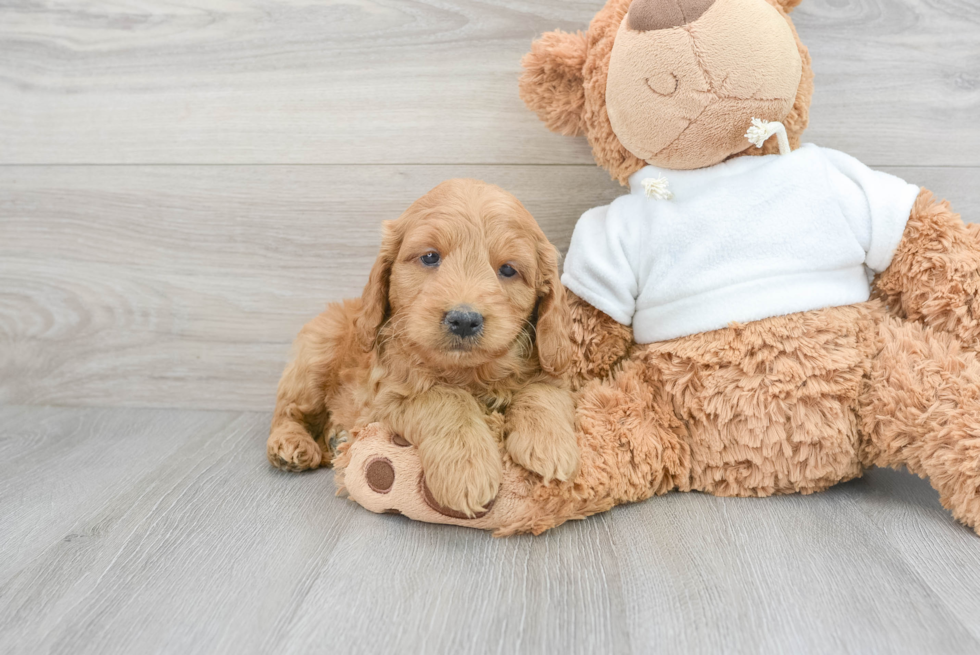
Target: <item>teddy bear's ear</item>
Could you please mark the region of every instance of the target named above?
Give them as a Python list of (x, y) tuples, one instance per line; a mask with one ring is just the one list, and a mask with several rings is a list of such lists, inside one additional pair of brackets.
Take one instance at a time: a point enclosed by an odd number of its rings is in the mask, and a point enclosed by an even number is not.
[(568, 136), (574, 136), (584, 133), (583, 118), (585, 98), (583, 69), (586, 61), (587, 49), (586, 36), (580, 32), (572, 34), (559, 31), (546, 33), (532, 44), (532, 49), (521, 61), (525, 70), (520, 80), (520, 94), (526, 105), (535, 112), (550, 130)]

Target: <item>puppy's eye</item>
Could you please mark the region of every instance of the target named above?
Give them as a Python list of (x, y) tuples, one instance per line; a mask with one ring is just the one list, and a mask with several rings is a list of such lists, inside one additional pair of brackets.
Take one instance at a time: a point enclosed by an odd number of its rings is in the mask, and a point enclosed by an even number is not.
[(506, 278), (510, 278), (516, 275), (517, 271), (509, 264), (505, 264), (500, 267), (498, 271), (500, 275)]
[(420, 260), (423, 265), (431, 267), (438, 266), (441, 259), (439, 253), (432, 251), (426, 253), (420, 257)]

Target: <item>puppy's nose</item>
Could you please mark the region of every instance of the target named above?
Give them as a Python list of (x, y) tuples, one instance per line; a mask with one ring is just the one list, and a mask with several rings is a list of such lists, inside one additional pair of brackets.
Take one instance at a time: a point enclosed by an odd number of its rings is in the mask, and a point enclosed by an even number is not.
[(450, 333), (461, 338), (465, 338), (472, 337), (479, 334), (483, 328), (484, 319), (482, 315), (471, 308), (467, 306), (462, 306), (446, 313), (443, 321)]
[(716, 0), (634, 0), (628, 9), (628, 28), (638, 31), (650, 31), (682, 26), (695, 21), (713, 5)]

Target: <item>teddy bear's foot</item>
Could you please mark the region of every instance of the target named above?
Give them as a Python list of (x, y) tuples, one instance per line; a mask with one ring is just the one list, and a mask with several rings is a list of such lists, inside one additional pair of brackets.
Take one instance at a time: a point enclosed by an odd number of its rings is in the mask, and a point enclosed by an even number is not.
[(335, 465), (338, 495), (344, 494), (365, 508), (376, 513), (400, 514), (419, 521), (457, 525), (506, 533), (524, 530), (507, 528), (524, 522), (527, 515), (531, 514), (530, 492), (534, 483), (527, 481), (527, 473), (512, 465), (506, 466), (500, 490), (485, 510), (470, 518), (460, 512), (441, 506), (434, 498), (425, 481), (425, 477), (416, 448), (401, 436), (393, 433), (381, 424), (374, 423), (359, 431), (353, 439), (339, 445)]

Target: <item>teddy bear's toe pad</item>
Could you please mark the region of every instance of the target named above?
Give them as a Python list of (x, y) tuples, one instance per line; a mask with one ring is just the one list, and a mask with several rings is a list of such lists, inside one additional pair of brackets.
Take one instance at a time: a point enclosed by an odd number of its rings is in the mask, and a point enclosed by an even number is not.
[(395, 472), (392, 464), (390, 460), (384, 457), (376, 457), (369, 461), (366, 466), (364, 473), (365, 481), (372, 491), (382, 494), (387, 494), (392, 488), (395, 478)]

